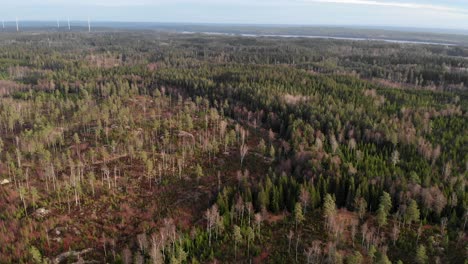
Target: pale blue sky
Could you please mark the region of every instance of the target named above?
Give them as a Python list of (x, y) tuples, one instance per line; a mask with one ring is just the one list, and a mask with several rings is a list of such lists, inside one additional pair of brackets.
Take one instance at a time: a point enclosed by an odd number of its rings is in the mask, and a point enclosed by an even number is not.
[(447, 0), (443, 1), (429, 0), (67, 0), (0, 0), (0, 19), (13, 20), (17, 17), (21, 20), (64, 20), (68, 17), (72, 20), (86, 20), (88, 16), (94, 21), (168, 22), (219, 23), (267, 24), (337, 25), (399, 26), (416, 27), (468, 29), (468, 0)]

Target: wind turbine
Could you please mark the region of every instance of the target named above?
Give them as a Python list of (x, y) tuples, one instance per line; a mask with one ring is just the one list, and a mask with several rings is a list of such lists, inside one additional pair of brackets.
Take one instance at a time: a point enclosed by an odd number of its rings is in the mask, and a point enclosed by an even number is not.
[(91, 32), (91, 26), (90, 19), (88, 16), (88, 32)]
[(19, 28), (18, 17), (16, 17), (16, 26), (17, 32), (19, 32)]
[(70, 24), (70, 20), (69, 17), (67, 19), (69, 32), (71, 29)]
[(5, 29), (5, 22), (3, 18), (2, 23), (2, 29)]
[(57, 28), (60, 29), (60, 22), (58, 18), (57, 19)]

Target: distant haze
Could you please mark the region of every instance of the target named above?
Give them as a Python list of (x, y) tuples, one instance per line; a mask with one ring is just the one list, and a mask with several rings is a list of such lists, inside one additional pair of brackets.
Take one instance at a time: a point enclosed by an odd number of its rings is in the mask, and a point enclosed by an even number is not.
[(468, 0), (447, 0), (443, 1), (429, 0), (198, 0), (90, 0), (72, 1), (50, 0), (0, 0), (0, 19), (12, 21), (17, 17), (21, 20), (45, 20), (54, 21), (58, 19), (66, 22), (67, 18), (84, 21), (89, 17), (94, 21), (170, 22), (211, 23), (260, 24), (317, 25), (344, 25), (406, 27), (427, 28), (442, 28), (468, 30)]

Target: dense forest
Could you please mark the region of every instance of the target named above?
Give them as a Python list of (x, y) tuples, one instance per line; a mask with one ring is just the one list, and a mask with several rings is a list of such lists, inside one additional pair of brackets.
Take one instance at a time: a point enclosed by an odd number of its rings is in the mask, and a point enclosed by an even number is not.
[(0, 263), (421, 263), (467, 263), (468, 185), (468, 48), (462, 46), (426, 45), (346, 40), (182, 34), (135, 30), (91, 33), (75, 32), (0, 32)]

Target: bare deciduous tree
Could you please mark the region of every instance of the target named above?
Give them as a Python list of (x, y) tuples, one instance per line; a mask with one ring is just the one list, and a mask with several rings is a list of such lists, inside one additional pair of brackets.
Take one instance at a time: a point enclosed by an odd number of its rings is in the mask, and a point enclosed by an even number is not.
[(240, 147), (241, 164), (241, 168), (242, 168), (244, 159), (247, 154), (249, 150), (249, 148), (246, 144), (242, 144)]
[(212, 229), (216, 226), (217, 223), (219, 218), (220, 218), (219, 213), (218, 206), (215, 204), (209, 209), (205, 212), (205, 217), (207, 221), (207, 230), (209, 234), (209, 245), (211, 246)]
[(395, 245), (397, 240), (398, 240), (400, 232), (400, 229), (397, 224), (394, 224), (393, 228), (392, 229), (391, 237), (394, 245)]
[(300, 193), (299, 199), (304, 210), (304, 214), (306, 214), (307, 210), (307, 207), (310, 201), (310, 194), (308, 190), (304, 187), (302, 187)]
[(291, 229), (287, 235), (288, 243), (288, 252), (290, 255), (290, 249), (291, 241), (294, 235), (294, 233)]

